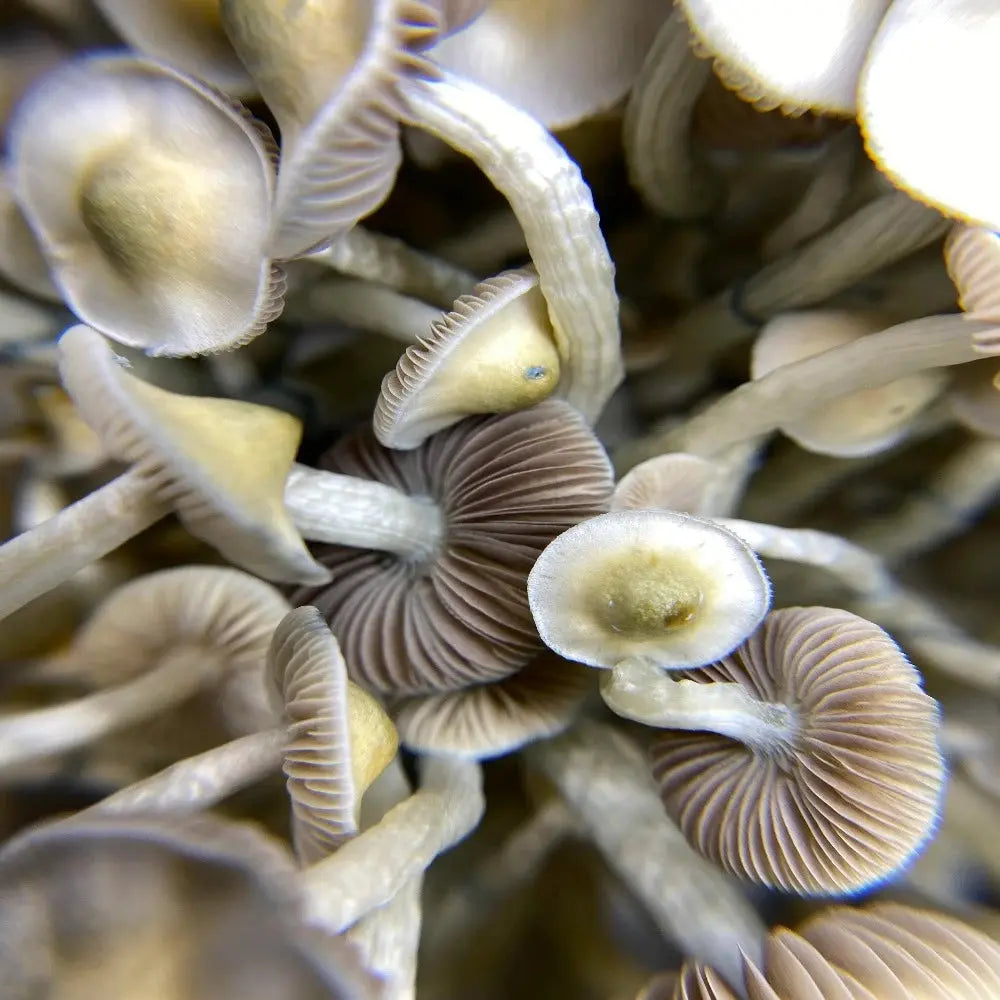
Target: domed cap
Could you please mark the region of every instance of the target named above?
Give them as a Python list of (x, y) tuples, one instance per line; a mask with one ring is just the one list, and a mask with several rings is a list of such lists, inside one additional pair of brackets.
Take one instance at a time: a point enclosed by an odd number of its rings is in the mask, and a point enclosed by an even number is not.
[(200, 83), (160, 65), (128, 56), (84, 57), (65, 64), (38, 82), (20, 104), (10, 132), (10, 155), (14, 193), (38, 238), (60, 288), (77, 316), (120, 342), (158, 354), (197, 354), (234, 348), (257, 336), (282, 309), (283, 277), (264, 255), (273, 189), (272, 144), (249, 115)]
[(293, 601), (317, 605), (339, 639), (352, 678), (367, 688), (386, 693), (413, 694), (447, 691), (508, 676), (527, 663), (540, 647), (525, 594), (527, 575), (538, 554), (562, 530), (605, 509), (612, 486), (611, 468), (603, 448), (577, 413), (566, 403), (551, 399), (531, 409), (499, 416), (469, 418), (439, 433), (411, 452), (391, 451), (380, 446), (369, 428), (347, 437), (325, 454), (319, 464), (328, 470), (388, 484), (412, 496), (426, 496), (438, 504), (445, 521), (445, 539), (440, 551), (417, 563), (377, 553), (331, 545), (315, 545), (316, 558), (334, 574), (331, 586), (296, 591)]
[(417, 345), (409, 347), (383, 382), (372, 422), (378, 440), (387, 447), (403, 449), (415, 448), (429, 436), (467, 416), (484, 413), (503, 413), (526, 408), (543, 400), (554, 391), (559, 381), (560, 365), (544, 300), (533, 268), (502, 273), (477, 285), (472, 292), (459, 298)]
[[(842, 457), (855, 457), (873, 454), (891, 447), (904, 437), (913, 418), (940, 393), (946, 383), (946, 375), (938, 370), (925, 370), (908, 375), (887, 384), (849, 394), (819, 408), (793, 425), (782, 425), (781, 430), (804, 448), (817, 453)], [(780, 367), (846, 344), (892, 325), (875, 314), (817, 310), (782, 314), (766, 324), (754, 344), (751, 365), (751, 376), (757, 380)]]
[(528, 598), (541, 638), (550, 648), (566, 658), (597, 667), (611, 667), (628, 657), (643, 657), (665, 669), (679, 669), (706, 664), (729, 652), (757, 627), (770, 605), (770, 585), (756, 556), (735, 534), (707, 520), (667, 510), (639, 510), (614, 512), (578, 524), (555, 539), (539, 557), (528, 579)]
[(782, 704), (793, 710), (796, 734), (781, 752), (756, 752), (746, 745), (711, 733), (665, 732), (654, 740), (650, 756), (664, 803), (694, 848), (733, 874), (775, 888), (807, 895), (845, 893), (866, 889), (894, 873), (917, 852), (934, 829), (945, 771), (937, 741), (938, 707), (921, 689), (920, 677), (890, 637), (877, 626), (845, 611), (825, 608), (787, 608), (771, 613), (761, 627), (731, 656), (686, 676), (701, 683), (728, 682), (740, 684), (762, 702)]
[(611, 502), (611, 511), (661, 508), (701, 515), (706, 498), (718, 471), (712, 462), (700, 456), (679, 452), (659, 455), (637, 465), (622, 477), (616, 485)]

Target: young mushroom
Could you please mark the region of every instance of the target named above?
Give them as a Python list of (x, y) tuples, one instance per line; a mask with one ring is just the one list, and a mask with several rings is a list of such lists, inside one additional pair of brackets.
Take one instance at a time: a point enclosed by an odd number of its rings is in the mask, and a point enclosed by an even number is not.
[(788, 608), (771, 613), (761, 627), (730, 656), (676, 680), (637, 657), (620, 664), (601, 687), (606, 702), (619, 714), (668, 731), (655, 739), (650, 756), (664, 803), (694, 847), (733, 875), (803, 895), (856, 892), (884, 879), (912, 859), (935, 827), (945, 771), (937, 740), (937, 705), (921, 690), (920, 677), (888, 635), (873, 624), (847, 612), (825, 608)]
[(57, 284), (77, 316), (120, 342), (158, 354), (197, 354), (234, 348), (257, 336), (281, 311), (285, 278), (264, 252), (274, 191), (273, 146), (269, 133), (246, 112), (197, 81), (167, 67), (126, 55), (104, 55), (77, 58), (42, 78), (20, 103), (9, 133), (13, 190), (48, 260)]
[(659, 669), (683, 669), (709, 663), (729, 652), (756, 628), (770, 605), (770, 584), (753, 552), (733, 533), (708, 520), (662, 509), (613, 512), (582, 522), (557, 537), (538, 558), (528, 578), (528, 599), (541, 639), (561, 656), (593, 666), (609, 668), (630, 657), (641, 657)]
[(411, 449), (420, 445), (427, 437), (467, 416), (483, 413), (503, 413), (529, 407), (548, 397), (559, 383), (560, 363), (537, 277), (531, 268), (506, 272), (486, 280), (454, 303), (452, 310), (436, 321), (420, 343), (407, 349), (394, 370), (385, 376), (374, 414), (374, 431), (379, 441), (388, 448)]

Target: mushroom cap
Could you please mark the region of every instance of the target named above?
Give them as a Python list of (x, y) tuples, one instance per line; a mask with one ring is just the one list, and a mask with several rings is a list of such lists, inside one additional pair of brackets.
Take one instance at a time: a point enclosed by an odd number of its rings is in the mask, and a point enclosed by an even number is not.
[(505, 415), (469, 418), (437, 434), (413, 451), (393, 451), (379, 446), (369, 426), (341, 440), (319, 460), (323, 469), (385, 483), (413, 496), (428, 496), (440, 505), (447, 533), (442, 550), (418, 562), (337, 545), (314, 545), (315, 557), (334, 574), (332, 585), (301, 590), (293, 594), (293, 602), (317, 605), (339, 639), (352, 679), (366, 688), (390, 694), (417, 694), (447, 691), (506, 677), (528, 663), (541, 647), (524, 592), (528, 573), (537, 555), (560, 531), (606, 508), (612, 485), (611, 469), (603, 448), (577, 412), (560, 400), (548, 400), (533, 408)]
[(666, 669), (682, 669), (709, 663), (729, 652), (757, 627), (770, 605), (770, 585), (757, 557), (735, 534), (710, 521), (665, 509), (617, 511), (578, 524), (557, 537), (539, 557), (528, 579), (528, 600), (543, 642), (562, 656), (591, 666), (608, 668), (630, 656), (643, 657)]
[(739, 0), (679, 0), (698, 42), (716, 61), (716, 71), (727, 85), (736, 90), (743, 99), (771, 108), (780, 106), (797, 113), (808, 109), (853, 115), (856, 105), (857, 81), (869, 46), (891, 0), (821, 0), (805, 5), (788, 0), (759, 0), (751, 5)]
[(293, 833), (297, 855), (305, 865), (322, 859), (359, 831), (358, 819), (363, 794), (395, 756), (398, 744), (396, 729), (376, 699), (347, 680), (346, 669), (337, 641), (315, 607), (302, 607), (289, 612), (276, 627), (268, 653), (268, 672), (290, 730), (284, 753), (284, 769), (294, 817)]
[[(807, 418), (781, 428), (782, 432), (808, 451), (840, 457), (855, 457), (873, 454), (891, 447), (903, 439), (913, 418), (941, 392), (948, 379), (941, 370), (926, 370), (842, 397), (813, 411)], [(754, 344), (751, 365), (752, 379), (761, 378), (778, 367), (830, 350), (892, 325), (877, 314), (831, 310), (811, 310), (785, 313), (769, 321), (763, 328)]]
[(904, 866), (930, 836), (937, 818), (945, 769), (937, 742), (938, 714), (936, 703), (921, 690), (919, 675), (890, 637), (876, 625), (845, 611), (825, 608), (788, 608), (772, 612), (761, 627), (735, 652), (718, 663), (686, 675), (700, 683), (736, 682), (762, 701), (792, 707), (798, 729), (791, 746), (781, 753), (757, 753), (740, 743), (712, 733), (666, 731), (652, 742), (651, 760), (664, 803), (694, 848), (729, 872), (761, 884), (804, 895), (850, 893), (872, 886)]
[(716, 466), (705, 457), (677, 452), (664, 454), (647, 460), (632, 468), (617, 484), (611, 500), (611, 511), (663, 508), (695, 514), (701, 514), (708, 491), (718, 474)]
[(235, 96), (253, 95), (254, 85), (242, 63), (234, 52), (222, 26), (220, 0), (158, 0), (154, 4), (143, 0), (93, 0), (103, 15), (132, 47)]
[(393, 710), (401, 739), (407, 748), (417, 753), (454, 756), (482, 760), (509, 754), (536, 740), (553, 736), (568, 728), (594, 686), (592, 672), (551, 654), (544, 653), (512, 676), (494, 682), (476, 685), (459, 691), (421, 696), (404, 701)]
[(765, 946), (765, 976), (750, 967), (747, 972), (750, 1000), (798, 1000), (806, 996), (821, 996), (826, 1000), (983, 1000), (1000, 995), (1000, 945), (982, 933), (949, 916), (890, 902), (881, 902), (861, 908), (831, 907), (806, 922), (796, 933), (781, 927), (770, 933)]
[(393, 371), (385, 375), (372, 422), (377, 439), (388, 448), (411, 449), (421, 444), (427, 437), (465, 417), (482, 413), (503, 413), (535, 405), (551, 394), (559, 382), (560, 364), (545, 303), (533, 268), (505, 272), (481, 283), (468, 294), (460, 297), (418, 344), (408, 347)]
[(42, 252), (35, 235), (16, 201), (7, 181), (0, 176), (0, 275), (19, 287), (38, 297), (61, 302), (61, 295), (52, 278), (49, 266)]
[(669, 16), (669, 7), (658, 0), (626, 0), (612, 5), (601, 0), (492, 0), (481, 15), (466, 27), (438, 43), (430, 52), (439, 65), (487, 88), (528, 113), (551, 129), (565, 128), (615, 105), (629, 90), (661, 23)]
[(328, 580), (328, 574), (312, 560), (284, 507), (284, 486), (302, 434), (299, 421), (284, 412), (235, 400), (183, 396), (166, 391), (129, 375), (102, 337), (86, 326), (78, 325), (65, 332), (59, 342), (61, 375), (64, 386), (88, 424), (100, 435), (112, 458), (132, 464), (150, 478), (157, 495), (170, 502), (189, 531), (217, 549), (230, 561), (260, 575), (285, 582)]
[[(1000, 320), (1000, 235), (987, 229), (956, 223), (945, 242), (944, 253), (948, 273), (956, 287), (960, 308), (977, 318)], [(1000, 354), (1000, 337), (994, 329), (973, 333), (973, 341), (977, 348), (988, 354)]]
[(273, 145), (247, 113), (198, 82), (164, 66), (130, 56), (83, 57), (66, 63), (36, 83), (19, 105), (9, 132), (13, 190), (50, 264), (56, 282), (76, 315), (120, 342), (158, 354), (197, 354), (234, 348), (257, 336), (281, 310), (285, 279), (264, 254), (273, 191)]
[(946, 214), (992, 230), (1000, 230), (1000, 193), (994, 167), (997, 151), (995, 131), (982, 117), (983, 100), (1000, 89), (1000, 63), (995, 56), (1000, 46), (1000, 11), (991, 0), (893, 0), (873, 41), (859, 83), (858, 118), (870, 157), (895, 185)]
[(228, 567), (186, 566), (146, 574), (118, 587), (98, 607), (78, 632), (69, 654), (75, 674), (102, 687), (122, 683), (154, 667), (164, 657), (183, 648), (202, 649), (207, 656), (217, 657), (222, 665), (219, 687), (212, 695), (212, 703), (220, 708), (229, 727), (237, 733), (249, 733), (274, 724), (278, 716), (271, 706), (265, 681), (265, 661), (272, 633), (289, 609), (288, 602), (274, 587), (243, 572)]
[(292, 888), (296, 868), (279, 844), (249, 825), (201, 816), (194, 819), (81, 819), (34, 828), (10, 841), (0, 853), (0, 892), (5, 902), (0, 918), (0, 963), (4, 970), (4, 995), (7, 1000), (28, 1000), (33, 997), (118, 997), (133, 1000), (190, 1000), (210, 996), (219, 1000), (365, 1000), (379, 993), (347, 943), (304, 927), (297, 918)]

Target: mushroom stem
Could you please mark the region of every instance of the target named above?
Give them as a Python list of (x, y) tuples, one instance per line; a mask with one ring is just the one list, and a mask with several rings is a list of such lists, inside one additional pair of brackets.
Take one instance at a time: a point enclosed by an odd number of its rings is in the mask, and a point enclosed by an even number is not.
[(80, 816), (141, 813), (187, 814), (210, 808), (226, 797), (280, 769), (287, 732), (283, 726), (244, 736), (180, 761), (149, 777), (125, 787), (76, 815)]
[(691, 680), (677, 680), (644, 658), (631, 656), (600, 676), (602, 700), (618, 715), (649, 726), (690, 731), (713, 732), (740, 742), (759, 754), (777, 756), (793, 745), (798, 728), (793, 713), (785, 704), (762, 702), (752, 697), (741, 684), (721, 682), (704, 684)]
[(997, 324), (970, 320), (961, 315), (942, 315), (903, 323), (844, 345), (776, 369), (761, 378), (745, 383), (676, 429), (650, 435), (621, 450), (615, 461), (621, 473), (639, 462), (664, 452), (681, 451), (709, 457), (738, 442), (774, 431), (781, 425), (791, 424), (834, 399), (872, 386), (874, 372), (880, 385), (926, 369), (965, 363), (979, 358), (971, 339), (977, 331), (995, 328)]
[(405, 558), (421, 559), (436, 551), (444, 536), (444, 521), (440, 508), (429, 498), (409, 496), (383, 483), (333, 473), (294, 464), (286, 483), (285, 504), (297, 528), (306, 539), (390, 552)]
[(164, 657), (155, 668), (126, 683), (58, 706), (11, 715), (0, 719), (0, 769), (76, 748), (127, 726), (147, 719), (193, 695), (215, 675), (218, 664), (207, 651), (182, 647)]
[(560, 393), (592, 423), (623, 378), (614, 271), (590, 192), (576, 164), (538, 121), (486, 90), (445, 72), (437, 81), (409, 80), (401, 88), (412, 122), (471, 158), (509, 202), (523, 229), (553, 326), (555, 339), (563, 364)]
[(681, 952), (710, 963), (734, 983), (741, 980), (741, 951), (756, 962), (760, 957), (765, 930), (756, 912), (733, 882), (721, 870), (695, 853), (666, 814), (643, 755), (629, 740), (609, 726), (584, 721), (562, 736), (533, 746), (526, 751), (527, 760), (552, 780), (609, 865), (644, 905), (666, 937), (678, 944)]
[(388, 812), (380, 822), (340, 847), (336, 853), (300, 873), (299, 882), (306, 918), (331, 933), (339, 933), (390, 900), (416, 875), (425, 870), (435, 856), (467, 836), (480, 820), (484, 807), (481, 770), (476, 762), (429, 758), (423, 762), (421, 789)]
[(54, 588), (78, 571), (112, 551), (165, 516), (170, 507), (153, 496), (153, 485), (147, 477), (134, 470), (130, 470), (65, 509), (45, 522), (5, 543), (0, 549), (0, 619), (9, 615), (33, 599)]

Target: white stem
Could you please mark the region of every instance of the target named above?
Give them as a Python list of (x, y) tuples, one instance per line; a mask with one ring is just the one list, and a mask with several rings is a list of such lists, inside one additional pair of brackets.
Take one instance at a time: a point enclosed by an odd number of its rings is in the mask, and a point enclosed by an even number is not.
[(180, 761), (149, 777), (123, 788), (77, 815), (115, 815), (141, 813), (187, 814), (210, 808), (235, 792), (280, 770), (288, 732), (282, 727), (247, 735)]
[(880, 385), (925, 369), (961, 364), (980, 358), (971, 341), (976, 330), (996, 329), (998, 324), (970, 320), (961, 315), (944, 315), (907, 322), (776, 369), (761, 378), (745, 383), (679, 427), (663, 433), (650, 435), (621, 450), (615, 461), (620, 473), (643, 460), (665, 452), (682, 451), (709, 457), (740, 441), (772, 432), (782, 425), (790, 425), (832, 400), (872, 386), (874, 372)]
[(622, 661), (601, 675), (601, 695), (606, 704), (618, 715), (652, 727), (716, 733), (741, 742), (758, 753), (778, 755), (793, 744), (797, 729), (794, 714), (786, 705), (758, 701), (739, 683), (716, 682), (705, 684), (690, 680), (676, 680), (648, 660), (634, 657)]
[(441, 509), (428, 498), (410, 496), (379, 482), (341, 475), (294, 464), (286, 482), (285, 505), (296, 526), (306, 539), (391, 552), (403, 557), (419, 560), (436, 551), (443, 540), (444, 524)]
[(807, 529), (791, 529), (735, 519), (717, 519), (719, 524), (732, 530), (760, 555), (824, 568), (854, 594), (852, 605), (856, 611), (895, 634), (903, 644), (944, 672), (964, 682), (996, 692), (1000, 686), (1000, 648), (971, 639), (944, 615), (933, 602), (901, 586), (878, 556), (836, 535)]
[(0, 619), (4, 618), (33, 599), (54, 588), (84, 567), (106, 555), (165, 516), (170, 508), (154, 497), (148, 479), (134, 471), (129, 471), (63, 510), (56, 516), (0, 546)]
[(410, 80), (401, 87), (412, 121), (471, 158), (509, 202), (522, 227), (548, 308), (563, 366), (560, 393), (593, 423), (623, 377), (614, 271), (589, 190), (576, 164), (538, 121), (486, 90), (445, 72), (438, 81)]
[(651, 209), (668, 218), (692, 218), (706, 213), (712, 206), (717, 188), (707, 166), (696, 160), (689, 135), (692, 112), (705, 83), (711, 75), (711, 62), (696, 56), (692, 47), (692, 36), (683, 12), (676, 8), (663, 24), (646, 56), (629, 98), (623, 123), (623, 145), (630, 181)]
[(475, 276), (441, 259), (411, 247), (403, 241), (356, 226), (325, 249), (307, 256), (303, 260), (328, 266), (346, 275), (386, 286), (406, 296), (411, 296), (445, 310), (450, 309), (455, 299), (468, 292), (478, 283)]
[(343, 845), (335, 854), (303, 871), (299, 877), (306, 919), (332, 933), (339, 933), (390, 900), (415, 876), (423, 872), (437, 855), (468, 835), (478, 823), (484, 808), (481, 771), (477, 762), (427, 758), (423, 763), (421, 789), (388, 812), (379, 823)]
[(612, 727), (584, 721), (563, 736), (536, 744), (526, 751), (527, 759), (553, 781), (609, 865), (645, 906), (663, 933), (678, 945), (681, 952), (711, 964), (731, 982), (742, 982), (741, 951), (759, 965), (765, 931), (759, 916), (728, 876), (693, 850), (665, 812), (642, 752)]
[(149, 718), (193, 695), (214, 677), (218, 663), (205, 651), (182, 648), (165, 656), (157, 666), (131, 681), (62, 705), (0, 717), (0, 768), (5, 768), (79, 747), (115, 731)]

